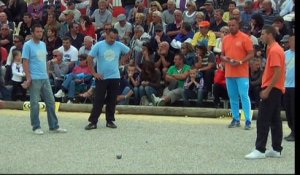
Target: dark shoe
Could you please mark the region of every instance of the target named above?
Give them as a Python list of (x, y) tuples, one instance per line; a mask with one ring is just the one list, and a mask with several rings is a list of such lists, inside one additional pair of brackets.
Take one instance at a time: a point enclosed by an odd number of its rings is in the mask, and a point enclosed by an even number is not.
[(294, 141), (295, 141), (295, 136), (292, 134), (289, 135), (283, 138), (287, 141), (291, 141), (289, 142)]
[(246, 130), (250, 130), (251, 128), (251, 122), (250, 121), (246, 121), (245, 124), (244, 130), (245, 129)]
[(113, 128), (117, 128), (117, 126), (112, 122), (107, 122), (106, 125), (106, 127)]
[(228, 126), (228, 128), (233, 128), (240, 127), (240, 122), (233, 119), (232, 121)]
[(89, 123), (91, 124), (88, 124), (85, 128), (85, 130), (90, 130), (98, 128), (97, 127), (97, 125), (95, 124)]

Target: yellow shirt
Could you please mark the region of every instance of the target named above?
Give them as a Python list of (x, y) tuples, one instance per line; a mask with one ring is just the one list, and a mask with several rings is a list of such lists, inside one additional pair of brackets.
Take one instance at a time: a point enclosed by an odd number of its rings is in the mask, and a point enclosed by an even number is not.
[(222, 18), (224, 22), (228, 23), (229, 19), (230, 19), (230, 15), (228, 11), (226, 13), (225, 11)]
[(199, 43), (201, 42), (207, 46), (207, 47), (210, 46), (214, 47), (216, 44), (216, 37), (215, 33), (210, 30), (209, 30), (206, 36), (202, 35), (202, 33), (198, 32), (196, 32), (191, 43), (194, 47), (195, 46)]

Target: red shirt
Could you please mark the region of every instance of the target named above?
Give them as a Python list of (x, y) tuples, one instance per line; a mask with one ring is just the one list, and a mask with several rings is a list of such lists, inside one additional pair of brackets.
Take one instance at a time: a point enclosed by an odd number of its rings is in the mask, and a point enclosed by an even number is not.
[(90, 25), (88, 26), (87, 26), (85, 31), (84, 32), (81, 26), (80, 27), (80, 32), (85, 35), (87, 36), (91, 36), (94, 40), (95, 38), (96, 40), (95, 29), (94, 25)]

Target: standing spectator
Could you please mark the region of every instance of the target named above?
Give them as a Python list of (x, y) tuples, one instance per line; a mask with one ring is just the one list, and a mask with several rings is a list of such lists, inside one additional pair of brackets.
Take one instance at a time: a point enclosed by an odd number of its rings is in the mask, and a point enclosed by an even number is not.
[[(24, 101), (26, 100), (26, 91), (28, 91), (21, 86), (21, 85), (23, 82), (25, 77), (25, 73), (23, 69), (22, 60), (22, 54), (20, 51), (16, 50), (12, 53), (13, 58), (12, 69), (12, 70), (12, 91), (11, 97), (13, 101), (19, 100)], [(18, 94), (21, 93), (21, 95)]]
[(14, 22), (17, 24), (21, 21), (22, 21), (22, 18), (25, 13), (26, 11), (27, 13), (27, 3), (23, 0), (9, 0), (8, 5), (7, 7), (10, 12), (11, 12), (12, 16), (11, 16)]
[(285, 56), (286, 74), (285, 86), (286, 90), (284, 95), (283, 98), (287, 121), (288, 121), (288, 125), (291, 130), (291, 133), (287, 136), (283, 138), (287, 141), (295, 141), (295, 35), (294, 37), (293, 35), (289, 37), (289, 43), (290, 49), (285, 52)]
[(231, 110), (233, 115), (233, 120), (228, 126), (229, 128), (240, 127), (239, 104), (239, 97), (242, 103), (242, 108), (245, 113), (245, 129), (247, 130), (251, 129), (251, 106), (250, 99), (248, 94), (249, 88), (249, 65), (247, 61), (254, 57), (253, 44), (249, 36), (240, 31), (239, 30), (239, 21), (235, 18), (230, 18), (229, 24), (230, 34), (224, 37), (222, 45), (222, 54), (221, 58), (225, 63), (225, 71), (226, 83), (229, 97), (230, 101)]
[(189, 74), (190, 66), (184, 64), (184, 56), (179, 53), (175, 55), (174, 60), (174, 65), (170, 66), (165, 77), (165, 81), (169, 84), (168, 86), (164, 88), (163, 95), (161, 98), (157, 97), (153, 94), (152, 95), (152, 101), (154, 106), (164, 106), (167, 104), (172, 104), (176, 101), (182, 98), (184, 83)]
[(69, 70), (72, 70), (76, 63), (77, 63), (78, 59), (78, 50), (72, 45), (71, 44), (71, 38), (67, 36), (65, 36), (62, 40), (62, 46), (58, 48), (59, 51), (63, 53), (63, 61), (67, 62), (69, 66)]
[(26, 42), (24, 45), (22, 53), (24, 71), (26, 75), (26, 82), (22, 83), (24, 88), (29, 88), (30, 92), (30, 116), (32, 129), (34, 133), (39, 135), (44, 134), (43, 130), (41, 129), (39, 117), (39, 102), (41, 95), (47, 107), (47, 115), (49, 128), (50, 132), (64, 133), (68, 131), (58, 126), (58, 120), (55, 111), (55, 102), (48, 76), (46, 64), (46, 56), (47, 52), (45, 43), (41, 41), (43, 34), (43, 29), (41, 25), (34, 25), (32, 28), (32, 39)]
[(199, 23), (199, 25), (200, 31), (194, 34), (193, 40), (192, 40), (191, 44), (194, 46), (199, 45), (203, 45), (208, 48), (209, 51), (212, 51), (214, 46), (215, 46), (216, 42), (216, 36), (213, 31), (209, 30), (210, 24), (208, 21), (203, 21)]
[(92, 38), (96, 40), (97, 39), (95, 33), (95, 27), (92, 22), (91, 22), (89, 17), (85, 15), (82, 15), (80, 18), (80, 33), (81, 33), (86, 36), (91, 36)]
[(127, 22), (125, 14), (121, 14), (117, 16), (118, 23), (117, 21), (114, 25), (114, 28), (118, 30), (119, 37), (122, 39), (123, 37), (128, 36), (126, 37), (131, 37), (132, 31), (132, 25), (128, 22)]
[[(267, 63), (263, 74), (262, 81), (262, 90), (260, 94), (262, 101), (258, 112), (257, 123), (257, 135), (255, 145), (255, 150), (245, 156), (246, 159), (258, 159), (268, 157), (274, 157), (281, 158), (283, 132), (282, 127), (282, 121), (280, 116), (281, 106), (281, 98), (285, 90), (286, 71), (285, 58), (284, 52), (280, 45), (275, 41), (276, 33), (276, 29), (272, 26), (264, 26), (261, 37), (262, 42), (268, 45), (267, 54)], [(271, 130), (272, 138), (272, 149), (266, 151), (266, 146), (268, 138), (269, 130)]]
[(254, 109), (259, 107), (260, 99), (260, 98), (259, 94), (261, 90), (262, 76), (263, 72), (261, 68), (261, 60), (258, 58), (252, 58), (254, 59), (250, 60), (250, 70), (249, 95), (251, 101), (254, 102), (254, 106), (252, 108)]
[[(107, 37), (105, 41), (98, 42), (92, 49), (88, 57), (88, 65), (93, 75), (96, 79), (95, 98), (93, 102), (93, 107), (90, 115), (88, 120), (90, 123), (84, 128), (87, 130), (96, 129), (97, 127), (98, 119), (101, 113), (104, 102), (106, 100), (106, 127), (113, 128), (117, 128), (117, 126), (112, 122), (115, 121), (114, 112), (115, 114), (116, 99), (118, 94), (119, 88), (120, 75), (119, 70), (119, 59), (121, 54), (128, 54), (130, 50), (127, 46), (115, 40), (117, 39), (118, 33), (116, 29), (112, 29)], [(93, 61), (95, 57), (97, 61), (97, 72), (95, 71)]]
[(79, 24), (75, 22), (74, 23), (70, 23), (69, 26), (69, 32), (66, 33), (66, 36), (70, 37), (72, 45), (78, 50), (79, 50), (83, 43), (85, 35), (84, 36), (81, 32), (80, 34), (79, 28)]
[(32, 1), (28, 6), (27, 11), (30, 15), (31, 14), (32, 17), (34, 21), (38, 23), (42, 20), (43, 8), (43, 2), (42, 4), (40, 0), (32, 0)]
[(167, 3), (167, 9), (163, 11), (162, 16), (162, 18), (163, 22), (167, 24), (167, 25), (172, 24), (175, 22), (175, 15), (174, 13), (176, 9), (176, 5), (174, 0), (168, 0)]

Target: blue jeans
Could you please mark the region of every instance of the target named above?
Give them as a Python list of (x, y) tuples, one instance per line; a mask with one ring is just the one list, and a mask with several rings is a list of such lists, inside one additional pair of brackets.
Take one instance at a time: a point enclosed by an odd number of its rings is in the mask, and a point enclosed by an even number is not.
[[(118, 105), (128, 105), (129, 103), (129, 98), (127, 98), (118, 102)], [(123, 90), (121, 95), (125, 95), (129, 93), (131, 91), (130, 87), (126, 86)]]
[(70, 75), (69, 73), (64, 81), (63, 80), (62, 86), (66, 89), (68, 90), (68, 98), (74, 98), (75, 96), (75, 86), (76, 84), (74, 80), (76, 78), (76, 74), (72, 73), (70, 73)]
[(183, 97), (183, 100), (184, 106), (190, 106), (189, 98), (190, 99), (196, 99), (197, 97), (197, 101), (196, 102), (197, 106), (201, 106), (203, 101), (203, 93), (204, 93), (203, 89), (201, 89), (199, 88), (197, 92), (189, 89), (184, 89), (182, 97)]
[(152, 101), (151, 98), (152, 100), (151, 95), (153, 94), (157, 95), (158, 92), (157, 89), (154, 88), (150, 86), (139, 86), (139, 96), (141, 100), (141, 97), (146, 95), (148, 100), (148, 101)]
[(5, 87), (4, 83), (0, 82), (0, 93), (2, 96), (3, 100), (10, 100), (10, 94), (11, 94), (9, 90)]
[(245, 77), (237, 78), (233, 78), (229, 77), (231, 78), (226, 78), (226, 83), (228, 94), (230, 101), (231, 110), (233, 115), (233, 117), (236, 121), (240, 121), (239, 110), (239, 97), (240, 97), (242, 105), (242, 108), (245, 113), (245, 117), (246, 121), (251, 121), (251, 104), (250, 99), (248, 94), (249, 90), (249, 78), (243, 78)]
[(32, 129), (35, 130), (42, 127), (40, 127), (39, 112), (39, 104), (40, 98), (41, 96), (46, 105), (47, 114), (49, 129), (51, 130), (59, 128), (58, 121), (55, 111), (55, 102), (54, 98), (49, 79), (43, 79), (39, 80), (32, 80), (32, 83), (29, 90), (30, 92), (30, 114)]

